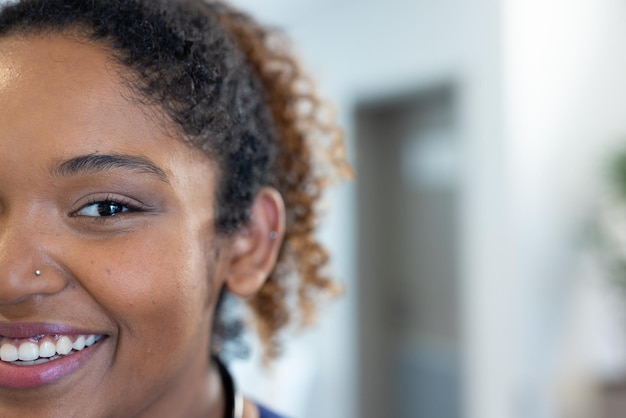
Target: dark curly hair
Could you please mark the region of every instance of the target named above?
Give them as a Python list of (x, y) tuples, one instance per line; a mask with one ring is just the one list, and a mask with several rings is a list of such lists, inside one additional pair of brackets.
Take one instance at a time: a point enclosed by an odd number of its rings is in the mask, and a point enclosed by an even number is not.
[[(278, 332), (294, 319), (306, 325), (313, 318), (320, 295), (336, 293), (337, 287), (323, 272), (328, 260), (327, 252), (315, 237), (318, 201), (322, 191), (332, 177), (349, 173), (349, 168), (345, 161), (342, 134), (316, 95), (310, 80), (303, 74), (281, 34), (260, 25), (248, 16), (219, 1), (187, 0), (23, 0), (6, 5), (0, 12), (0, 36), (25, 36), (58, 33), (105, 45), (121, 68), (124, 81), (144, 103), (160, 106), (172, 126), (178, 127), (181, 138), (204, 152), (219, 166), (216, 229), (219, 234), (232, 234), (248, 222), (250, 209), (257, 193), (264, 186), (275, 187), (282, 195), (286, 204), (286, 234), (276, 267), (258, 294), (248, 301), (258, 332), (265, 347), (266, 358), (275, 357), (280, 351)], [(228, 322), (221, 296), (213, 332), (214, 348), (235, 340), (240, 329), (237, 322)], [(298, 311), (292, 309), (292, 293), (296, 294)]]

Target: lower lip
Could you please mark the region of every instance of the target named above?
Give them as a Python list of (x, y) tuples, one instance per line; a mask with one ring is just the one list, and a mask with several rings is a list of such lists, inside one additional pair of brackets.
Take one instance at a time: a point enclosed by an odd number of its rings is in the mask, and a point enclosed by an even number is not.
[(100, 341), (92, 346), (64, 357), (38, 365), (26, 366), (19, 366), (0, 361), (0, 387), (16, 389), (23, 389), (36, 388), (59, 380), (71, 374), (83, 366), (89, 360), (104, 341)]

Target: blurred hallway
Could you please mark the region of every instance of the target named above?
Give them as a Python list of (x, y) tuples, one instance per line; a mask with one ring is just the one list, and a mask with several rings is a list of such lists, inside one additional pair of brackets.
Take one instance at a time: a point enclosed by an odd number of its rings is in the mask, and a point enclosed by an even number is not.
[[(324, 237), (334, 250), (334, 271), (348, 286), (347, 298), (331, 308), (320, 330), (297, 342), (272, 379), (256, 377), (252, 366), (241, 366), (241, 376), (247, 376), (250, 390), (269, 393), (292, 415), (304, 418), (379, 417), (392, 407), (397, 417), (530, 418), (600, 417), (599, 406), (620, 390), (609, 381), (622, 377), (624, 360), (624, 306), (580, 241), (585, 224), (596, 215), (603, 191), (603, 169), (607, 155), (626, 138), (626, 78), (625, 26), (626, 6), (617, 0), (531, 1), (497, 0), (451, 0), (335, 1), (239, 0), (235, 3), (286, 29), (325, 96), (335, 103), (347, 131), (352, 160), (360, 173), (357, 184), (341, 185), (330, 197), (332, 209)], [(449, 89), (447, 124), (426, 131), (417, 126), (424, 110), (416, 103), (439, 89)], [(409, 172), (417, 184), (413, 198), (400, 179)], [(392, 145), (411, 137), (417, 145)], [(375, 208), (388, 206), (388, 212), (378, 215)], [(395, 158), (383, 153), (394, 148)]]

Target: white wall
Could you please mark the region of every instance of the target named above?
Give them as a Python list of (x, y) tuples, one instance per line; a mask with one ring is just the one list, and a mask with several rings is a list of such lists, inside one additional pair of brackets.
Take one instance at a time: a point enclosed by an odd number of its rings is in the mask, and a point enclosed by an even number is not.
[(626, 137), (626, 120), (622, 111), (626, 108), (626, 53), (624, 46), (626, 30), (623, 24), (626, 8), (623, 2), (611, 0), (555, 0), (548, 2), (539, 0), (507, 1), (505, 3), (504, 28), (505, 69), (507, 162), (510, 196), (512, 204), (511, 219), (514, 256), (510, 277), (515, 289), (514, 326), (518, 330), (515, 340), (515, 395), (520, 417), (550, 417), (561, 416), (553, 397), (554, 374), (564, 350), (560, 340), (574, 289), (580, 285), (580, 236), (584, 221), (598, 204), (602, 166), (608, 151)]

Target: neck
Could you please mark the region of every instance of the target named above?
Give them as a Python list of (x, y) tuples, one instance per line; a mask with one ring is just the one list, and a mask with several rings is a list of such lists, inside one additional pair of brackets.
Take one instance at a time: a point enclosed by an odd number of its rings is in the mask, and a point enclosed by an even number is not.
[(223, 418), (226, 406), (225, 395), (219, 370), (214, 363), (207, 359), (203, 365), (195, 365), (196, 375), (192, 377), (186, 374), (184, 380), (177, 379), (164, 394), (160, 395), (157, 401), (153, 403), (135, 418), (173, 418)]

